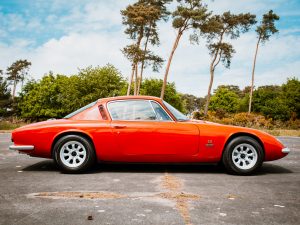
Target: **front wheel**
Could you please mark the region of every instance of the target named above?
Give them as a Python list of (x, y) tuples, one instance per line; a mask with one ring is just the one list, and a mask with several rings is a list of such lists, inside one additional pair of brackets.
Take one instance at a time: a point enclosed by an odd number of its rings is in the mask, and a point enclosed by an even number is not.
[(223, 154), (222, 161), (225, 167), (229, 173), (237, 174), (242, 175), (248, 175), (253, 173), (257, 171), (261, 166), (263, 162), (264, 156), (264, 152), (262, 146), (254, 139), (250, 137), (246, 136), (241, 136), (236, 138), (235, 138), (228, 143), (225, 149)]
[(84, 171), (88, 169), (92, 166), (95, 161), (95, 154), (93, 146), (86, 138), (76, 135), (66, 135), (59, 139), (56, 143), (54, 147), (54, 158), (59, 167), (64, 171), (70, 173), (76, 173)]

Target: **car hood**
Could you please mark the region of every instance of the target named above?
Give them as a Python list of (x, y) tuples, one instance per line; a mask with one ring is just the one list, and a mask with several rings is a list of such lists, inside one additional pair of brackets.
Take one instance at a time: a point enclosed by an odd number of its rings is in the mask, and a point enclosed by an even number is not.
[(209, 125), (215, 127), (219, 127), (228, 131), (228, 133), (244, 132), (249, 133), (254, 135), (258, 135), (261, 137), (270, 137), (274, 138), (273, 136), (263, 131), (251, 128), (238, 126), (221, 124), (208, 121), (200, 120), (191, 120), (186, 122), (193, 124), (194, 124), (200, 127), (202, 126), (200, 125)]

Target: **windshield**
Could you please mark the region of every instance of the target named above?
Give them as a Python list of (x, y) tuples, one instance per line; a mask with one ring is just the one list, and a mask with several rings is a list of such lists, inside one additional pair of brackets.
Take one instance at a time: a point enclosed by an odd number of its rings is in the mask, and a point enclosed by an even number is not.
[(175, 117), (178, 121), (185, 121), (189, 120), (189, 118), (183, 114), (171, 105), (168, 103), (164, 101), (163, 101), (165, 105), (168, 109)]
[(98, 102), (96, 101), (94, 102), (93, 102), (75, 111), (71, 113), (64, 117), (66, 119), (70, 118), (79, 113), (93, 106)]

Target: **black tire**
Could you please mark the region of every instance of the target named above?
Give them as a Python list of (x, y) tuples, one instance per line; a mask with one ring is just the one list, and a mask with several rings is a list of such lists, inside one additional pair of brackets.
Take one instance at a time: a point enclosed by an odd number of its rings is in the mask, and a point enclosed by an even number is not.
[[(255, 173), (262, 165), (264, 158), (264, 151), (262, 146), (254, 139), (248, 136), (239, 136), (230, 141), (226, 146), (223, 153), (222, 161), (227, 171), (231, 174), (245, 175), (249, 175)], [(254, 155), (256, 151), (256, 156)], [(249, 156), (247, 155), (249, 152)]]
[[(79, 173), (87, 170), (91, 168), (94, 164), (96, 160), (96, 157), (93, 145), (90, 141), (83, 137), (78, 135), (67, 135), (62, 137), (55, 143), (54, 148), (53, 147), (54, 152), (53, 156), (56, 163), (63, 172), (70, 173)], [(67, 162), (68, 159), (61, 155), (62, 154), (61, 151), (66, 151), (70, 158), (71, 157), (77, 157), (79, 158), (75, 160), (71, 159), (72, 162), (74, 162), (72, 166), (72, 164)], [(74, 142), (74, 147), (75, 149), (76, 145), (79, 150), (74, 151), (76, 155), (74, 156), (70, 153), (72, 150), (65, 149), (68, 147), (73, 145)], [(79, 153), (79, 151), (84, 152), (85, 152), (84, 156), (80, 155), (83, 153)]]

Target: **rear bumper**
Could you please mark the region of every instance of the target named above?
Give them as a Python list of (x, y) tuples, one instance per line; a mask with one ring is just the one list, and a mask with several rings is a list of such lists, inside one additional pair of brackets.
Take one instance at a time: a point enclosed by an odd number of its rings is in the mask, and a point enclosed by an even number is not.
[(290, 153), (290, 149), (288, 148), (283, 148), (282, 150), (282, 154), (283, 153), (287, 154)]
[(32, 145), (11, 145), (10, 147), (9, 145), (9, 150), (22, 151), (29, 151), (34, 150), (34, 146)]

